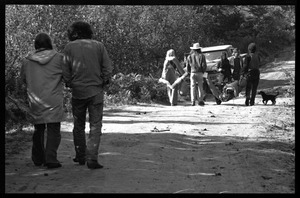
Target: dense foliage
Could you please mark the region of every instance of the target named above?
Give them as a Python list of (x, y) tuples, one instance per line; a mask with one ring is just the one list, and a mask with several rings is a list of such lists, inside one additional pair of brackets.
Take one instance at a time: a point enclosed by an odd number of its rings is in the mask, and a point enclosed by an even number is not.
[[(77, 5), (6, 5), (5, 10), (5, 82), (6, 104), (6, 119), (16, 116), (15, 111), (19, 111), (19, 118), (29, 117), (26, 113), (26, 96), (24, 86), (19, 80), (19, 75), (21, 60), (33, 49), (33, 39), (38, 32), (46, 32), (50, 34), (57, 50), (61, 52), (68, 41), (66, 34), (66, 30), (69, 24), (77, 20), (83, 20), (91, 23), (95, 31), (94, 39), (101, 41), (105, 44), (115, 67), (114, 71), (116, 75), (106, 93), (108, 102), (121, 104), (140, 101), (144, 102), (157, 101), (166, 101), (165, 88), (156, 82), (160, 75), (166, 51), (171, 48), (175, 50), (178, 57), (182, 62), (184, 52), (189, 52), (189, 47), (195, 42), (199, 42), (202, 47), (225, 44), (230, 44), (241, 49), (242, 52), (246, 52), (247, 46), (250, 42), (257, 42), (260, 52), (265, 58), (269, 58), (272, 54), (295, 41), (295, 6), (290, 5), (232, 6), (221, 5), (189, 6), (147, 6)], [(65, 103), (66, 111), (70, 110), (70, 91), (65, 89)], [(15, 105), (10, 99), (17, 101)]]

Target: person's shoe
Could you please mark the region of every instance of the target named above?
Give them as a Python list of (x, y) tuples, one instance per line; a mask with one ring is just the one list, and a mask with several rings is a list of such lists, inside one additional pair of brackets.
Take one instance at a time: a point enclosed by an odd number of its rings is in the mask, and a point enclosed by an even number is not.
[(47, 163), (46, 166), (49, 170), (50, 169), (62, 167), (63, 166), (59, 163)]
[(205, 105), (204, 101), (199, 101), (198, 104), (200, 106), (204, 106)]
[(249, 106), (249, 100), (246, 99), (245, 104), (247, 106)]
[(190, 104), (193, 106), (195, 106), (195, 101), (194, 101)]
[(104, 167), (97, 162), (98, 161), (92, 160), (91, 161), (87, 161), (87, 167), (90, 169), (100, 169)]
[(37, 166), (42, 166), (44, 164), (42, 163), (38, 163), (34, 162), (34, 165)]
[(217, 105), (220, 105), (222, 101), (216, 97), (215, 98)]
[(44, 165), (45, 167), (45, 160), (40, 160), (42, 161), (33, 161), (34, 165), (37, 166), (43, 166)]
[(253, 106), (254, 105), (254, 101), (253, 103), (251, 102), (250, 101), (250, 106)]
[(76, 157), (74, 158), (73, 159), (74, 162), (78, 162), (80, 166), (81, 165), (85, 165), (85, 160), (84, 159), (80, 159)]

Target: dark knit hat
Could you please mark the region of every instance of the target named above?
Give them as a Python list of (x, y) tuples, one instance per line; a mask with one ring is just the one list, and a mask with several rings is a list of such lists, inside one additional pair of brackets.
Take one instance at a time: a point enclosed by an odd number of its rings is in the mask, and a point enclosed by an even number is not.
[(256, 50), (256, 44), (254, 43), (250, 43), (248, 46), (248, 51), (252, 53), (254, 53)]

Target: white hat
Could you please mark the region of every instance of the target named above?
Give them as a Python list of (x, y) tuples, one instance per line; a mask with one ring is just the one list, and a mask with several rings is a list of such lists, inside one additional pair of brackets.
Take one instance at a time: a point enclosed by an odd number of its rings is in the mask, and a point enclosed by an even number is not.
[(190, 49), (201, 49), (201, 48), (199, 44), (200, 43), (194, 43), (192, 48), (191, 46)]

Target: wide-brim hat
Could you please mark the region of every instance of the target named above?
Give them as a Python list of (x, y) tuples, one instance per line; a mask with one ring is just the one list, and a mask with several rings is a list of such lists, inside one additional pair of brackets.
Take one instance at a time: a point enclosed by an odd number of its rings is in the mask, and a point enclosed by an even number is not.
[(194, 43), (192, 47), (189, 48), (191, 49), (201, 49), (200, 44), (198, 43)]

